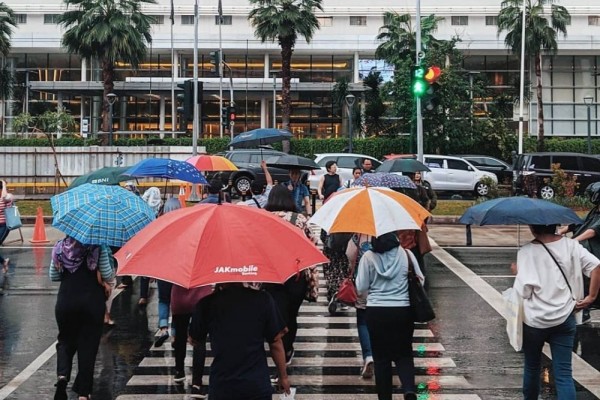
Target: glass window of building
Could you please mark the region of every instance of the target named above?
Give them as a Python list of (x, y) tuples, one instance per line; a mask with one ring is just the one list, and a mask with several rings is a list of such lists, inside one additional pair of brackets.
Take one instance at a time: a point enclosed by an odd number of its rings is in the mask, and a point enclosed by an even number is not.
[(182, 15), (181, 18), (181, 24), (184, 25), (194, 25), (194, 15)]
[(44, 14), (44, 24), (57, 24), (61, 15), (62, 14)]
[(486, 25), (489, 26), (497, 26), (498, 22), (498, 16), (486, 16), (485, 19)]
[[(232, 25), (232, 16), (230, 15), (223, 15), (222, 17), (222, 21), (221, 25)], [(219, 25), (219, 17), (217, 14), (215, 17), (215, 25)]]
[(333, 17), (317, 17), (318, 22), (320, 27), (331, 27), (333, 24)]
[(365, 16), (350, 16), (350, 25), (353, 26), (366, 26), (367, 24), (367, 17)]
[(468, 25), (468, 16), (452, 16), (451, 19), (451, 25), (456, 26), (464, 26)]
[(164, 24), (164, 15), (153, 15), (152, 18), (152, 24), (156, 24), (159, 25)]
[(588, 16), (588, 25), (599, 26), (600, 26), (600, 16), (594, 15), (590, 16)]
[(15, 14), (15, 19), (17, 24), (26, 24), (27, 22), (27, 14)]

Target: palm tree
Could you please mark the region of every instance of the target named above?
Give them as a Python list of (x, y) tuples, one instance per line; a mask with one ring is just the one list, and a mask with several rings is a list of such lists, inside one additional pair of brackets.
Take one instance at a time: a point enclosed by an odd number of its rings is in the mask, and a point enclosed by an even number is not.
[[(384, 25), (381, 27), (376, 39), (383, 42), (377, 47), (375, 55), (379, 58), (383, 59), (395, 65), (400, 61), (410, 57), (415, 58), (416, 44), (416, 33), (413, 28), (412, 23), (412, 18), (410, 14), (399, 14), (395, 12), (386, 12), (384, 15)], [(433, 33), (438, 29), (438, 23), (444, 19), (433, 14), (421, 19), (422, 45), (424, 50), (440, 42), (432, 36)]]
[[(547, 52), (553, 55), (557, 50), (557, 36), (558, 32), (566, 36), (567, 32), (566, 27), (570, 21), (570, 14), (566, 8), (555, 4), (556, 0), (504, 0), (501, 5), (501, 10), (498, 16), (498, 35), (507, 30), (505, 44), (515, 54), (521, 54), (522, 32), (522, 9), (523, 1), (526, 1), (525, 47), (528, 54), (533, 55), (537, 82), (536, 90), (537, 94), (538, 128), (538, 151), (544, 151), (544, 120), (541, 72), (542, 65), (541, 60), (542, 53)], [(550, 12), (546, 13), (545, 7), (550, 4)]]
[[(71, 54), (76, 54), (85, 59), (97, 59), (101, 62), (103, 86), (102, 131), (108, 132), (108, 114), (109, 106), (106, 95), (113, 92), (115, 75), (114, 70), (115, 62), (120, 61), (130, 64), (132, 68), (136, 69), (147, 53), (147, 46), (152, 40), (150, 33), (152, 18), (141, 11), (141, 7), (146, 4), (155, 4), (156, 0), (64, 0), (68, 11), (60, 16), (59, 23), (66, 29), (61, 42)], [(74, 10), (68, 10), (69, 6), (74, 6)]]
[(11, 96), (14, 83), (14, 76), (12, 71), (6, 63), (4, 58), (8, 56), (10, 50), (11, 44), (12, 29), (17, 26), (13, 10), (4, 3), (0, 1), (0, 135), (4, 137), (4, 119), (5, 101)]
[(323, 11), (322, 0), (249, 0), (254, 7), (249, 14), (248, 18), (255, 29), (255, 36), (260, 39), (263, 43), (269, 40), (273, 42), (277, 40), (281, 48), (282, 68), (281, 74), (282, 78), (282, 124), (284, 129), (289, 129), (291, 110), (290, 84), (291, 78), (291, 59), (297, 39), (300, 35), (309, 43), (315, 32), (319, 27), (319, 23), (315, 14), (317, 10)]

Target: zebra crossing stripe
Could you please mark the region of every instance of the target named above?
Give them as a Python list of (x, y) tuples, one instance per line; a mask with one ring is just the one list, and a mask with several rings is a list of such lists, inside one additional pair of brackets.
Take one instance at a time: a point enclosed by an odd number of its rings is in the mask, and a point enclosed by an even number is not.
[[(302, 351), (359, 351), (361, 350), (359, 342), (336, 343), (322, 342), (294, 342), (294, 348), (297, 352)], [(421, 353), (432, 352), (442, 352), (446, 350), (443, 345), (439, 343), (412, 343), (413, 351)], [(172, 347), (168, 344), (158, 347), (152, 347), (150, 352), (161, 352), (172, 351)], [(187, 345), (187, 351), (192, 351), (193, 349), (191, 345)], [(209, 341), (207, 344), (207, 350), (211, 350), (211, 345)], [(268, 350), (268, 346), (265, 345), (265, 350)]]
[[(298, 400), (373, 400), (375, 395), (371, 394), (296, 394), (295, 399)], [(116, 400), (182, 400), (182, 394), (165, 394), (147, 395), (136, 394), (134, 395), (124, 395), (118, 396)], [(428, 400), (480, 400), (479, 395), (469, 394), (437, 394), (427, 397)], [(402, 400), (405, 398), (400, 394), (393, 395), (393, 400)], [(280, 395), (276, 394), (272, 396), (272, 400), (280, 400)]]

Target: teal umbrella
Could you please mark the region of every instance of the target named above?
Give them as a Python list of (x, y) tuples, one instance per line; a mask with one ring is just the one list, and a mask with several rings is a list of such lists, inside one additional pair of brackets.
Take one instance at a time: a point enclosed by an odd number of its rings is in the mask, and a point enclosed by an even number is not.
[(71, 189), (86, 183), (106, 185), (116, 185), (124, 181), (131, 180), (130, 176), (121, 175), (131, 167), (105, 167), (81, 176), (77, 178), (69, 185), (69, 189)]

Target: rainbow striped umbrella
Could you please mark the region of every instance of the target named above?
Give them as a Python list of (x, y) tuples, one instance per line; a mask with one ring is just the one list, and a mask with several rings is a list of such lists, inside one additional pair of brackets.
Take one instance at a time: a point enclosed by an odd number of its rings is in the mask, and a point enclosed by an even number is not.
[(187, 159), (186, 162), (192, 165), (197, 169), (201, 171), (237, 171), (238, 169), (236, 165), (232, 163), (229, 159), (221, 156), (211, 155), (197, 155)]
[(317, 225), (329, 233), (341, 232), (352, 233), (359, 233), (377, 237), (389, 232), (400, 230), (420, 230), (423, 223), (431, 214), (414, 200), (407, 196), (388, 188), (378, 187), (370, 187), (360, 188), (356, 187), (343, 190), (336, 193), (314, 214), (309, 223)]

